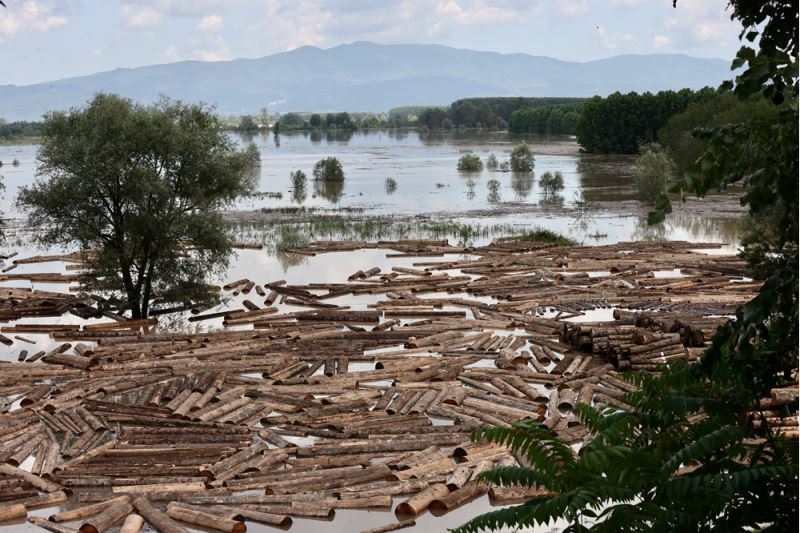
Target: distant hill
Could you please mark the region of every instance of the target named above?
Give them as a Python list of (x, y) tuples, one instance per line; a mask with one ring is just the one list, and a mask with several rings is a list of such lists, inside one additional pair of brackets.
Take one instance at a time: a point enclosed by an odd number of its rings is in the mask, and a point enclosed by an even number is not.
[(24, 86), (0, 85), (0, 116), (8, 120), (35, 120), (48, 110), (81, 105), (99, 91), (119, 93), (142, 102), (151, 102), (163, 94), (176, 99), (214, 103), (221, 114), (255, 113), (261, 106), (268, 105), (271, 111), (386, 111), (393, 107), (409, 105), (445, 105), (460, 98), (486, 96), (567, 96), (580, 97), (609, 94), (615, 91), (647, 91), (713, 86), (730, 77), (729, 63), (723, 60), (698, 58), (681, 55), (624, 55), (582, 63), (524, 54), (506, 54), (459, 49), (438, 45), (385, 45), (366, 42), (358, 42), (327, 49), (305, 47), (256, 59), (241, 59), (217, 62), (188, 61), (112, 71)]

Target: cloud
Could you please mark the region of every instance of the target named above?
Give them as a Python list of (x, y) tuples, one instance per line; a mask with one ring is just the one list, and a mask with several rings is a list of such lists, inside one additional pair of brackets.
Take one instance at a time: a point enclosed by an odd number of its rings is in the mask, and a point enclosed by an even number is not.
[(612, 50), (619, 48), (622, 45), (635, 41), (634, 35), (628, 32), (617, 34), (609, 34), (606, 28), (600, 24), (595, 27), (595, 33), (602, 46), (607, 49)]
[(0, 42), (13, 38), (24, 32), (44, 32), (66, 25), (68, 21), (66, 17), (52, 13), (51, 7), (46, 2), (27, 0), (20, 5), (16, 5), (3, 11), (3, 15), (0, 19)]
[(664, 7), (664, 16), (662, 20), (662, 26), (669, 32), (668, 36), (675, 48), (692, 48), (703, 47), (726, 48), (737, 40), (741, 27), (739, 23), (730, 20), (730, 12), (726, 11), (725, 7), (715, 0), (681, 0), (675, 9), (672, 8), (672, 0), (661, 0)]
[(583, 15), (589, 12), (590, 10), (589, 4), (583, 0), (578, 1), (574, 0), (570, 0), (568, 1), (563, 1), (559, 3), (559, 10), (561, 14), (571, 17)]
[(656, 49), (661, 50), (668, 48), (671, 44), (671, 40), (669, 37), (662, 35), (655, 35), (652, 40), (652, 47)]
[(234, 0), (123, 0), (123, 7), (127, 6), (151, 9), (163, 16), (196, 17), (201, 17), (211, 11), (222, 9), (231, 6), (235, 3)]
[(121, 5), (120, 12), (125, 24), (133, 28), (152, 28), (161, 24), (164, 18), (162, 13), (150, 7), (129, 5)]
[(476, 1), (467, 8), (462, 7), (456, 0), (451, 0), (438, 3), (436, 10), (437, 15), (447, 18), (460, 25), (484, 25), (513, 20), (519, 17), (522, 13), (513, 5), (511, 5), (494, 2), (491, 6), (482, 1)]
[(203, 17), (197, 27), (200, 30), (207, 30), (216, 31), (222, 28), (223, 24), (223, 18), (215, 14), (214, 14)]

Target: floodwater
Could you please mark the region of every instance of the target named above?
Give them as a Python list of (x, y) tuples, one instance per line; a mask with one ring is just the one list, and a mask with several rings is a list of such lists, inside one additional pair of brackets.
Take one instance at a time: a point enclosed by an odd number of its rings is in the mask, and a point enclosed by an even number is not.
[[(651, 227), (646, 224), (646, 207), (636, 203), (633, 185), (634, 159), (628, 156), (601, 156), (582, 154), (571, 136), (512, 136), (503, 132), (436, 132), (426, 135), (412, 130), (359, 132), (268, 134), (248, 135), (232, 134), (240, 144), (255, 143), (261, 152), (257, 197), (241, 201), (235, 209), (245, 211), (297, 208), (316, 209), (318, 214), (356, 216), (361, 219), (407, 217), (406, 225), (384, 224), (381, 232), (364, 234), (363, 229), (312, 233), (310, 237), (328, 239), (381, 239), (442, 236), (414, 229), (420, 220), (443, 219), (461, 224), (479, 225), (483, 230), (470, 244), (480, 244), (489, 238), (541, 226), (590, 245), (632, 240), (661, 239), (739, 243), (739, 223), (729, 214), (708, 209), (696, 214), (691, 208), (676, 212), (662, 225)], [(36, 145), (0, 146), (0, 157), (6, 190), (0, 202), (0, 209), (6, 218), (20, 218), (13, 205), (18, 188), (35, 180)], [(526, 141), (535, 154), (535, 168), (531, 174), (486, 170), (460, 173), (456, 168), (459, 157), (472, 152), (485, 160), (491, 153), (504, 162), (515, 144)], [(314, 182), (312, 172), (315, 161), (332, 155), (340, 159), (347, 179), (342, 183)], [(563, 174), (565, 189), (553, 197), (545, 195), (538, 183), (543, 172), (557, 172)], [(289, 173), (301, 169), (309, 179), (303, 195), (293, 191)], [(244, 233), (271, 231), (262, 224)], [(387, 178), (395, 179), (396, 188), (386, 187)], [(500, 183), (495, 192), (489, 187), (493, 179)], [(15, 158), (20, 166), (10, 165)]]
[[(414, 131), (359, 133), (238, 136), (239, 142), (255, 142), (261, 152), (259, 191), (272, 194), (244, 201), (236, 207), (241, 211), (295, 207), (348, 210), (360, 217), (406, 217), (402, 231), (394, 227), (367, 236), (373, 239), (417, 236), (415, 228), (422, 220), (445, 219), (464, 224), (479, 224), (487, 230), (473, 237), (468, 244), (481, 244), (496, 236), (543, 226), (588, 244), (650, 239), (670, 239), (703, 242), (724, 242), (735, 248), (740, 238), (737, 221), (731, 216), (715, 216), (714, 209), (677, 211), (662, 226), (648, 226), (643, 219), (645, 210), (634, 201), (632, 158), (626, 157), (600, 157), (581, 154), (571, 137), (533, 137), (526, 139), (536, 155), (535, 172), (528, 174), (488, 171), (461, 174), (455, 167), (462, 154), (472, 151), (483, 159), (493, 152), (502, 162), (519, 139), (500, 133), (458, 133), (423, 136)], [(438, 258), (386, 258), (387, 250), (373, 249), (308, 257), (265, 250), (240, 250), (220, 283), (246, 277), (260, 284), (285, 278), (289, 283), (342, 282), (353, 272), (377, 266), (385, 271), (394, 266), (410, 266), (416, 261)], [(21, 216), (12, 205), (18, 188), (34, 181), (36, 145), (0, 146), (1, 172), (6, 188), (0, 204), (3, 216), (19, 229)], [(309, 533), (323, 527), (330, 532), (354, 532), (394, 522), (394, 514), (382, 511), (340, 511), (332, 523), (297, 519), (290, 531)], [(439, 532), (462, 524), (469, 518), (491, 509), (486, 496), (441, 518), (423, 514), (413, 532)], [(334, 155), (341, 160), (346, 176), (345, 183), (326, 187), (312, 181), (312, 166), (317, 160)], [(563, 173), (566, 188), (556, 199), (546, 198), (539, 186), (539, 178), (546, 171)], [(26, 255), (59, 251), (34, 249), (23, 231), (12, 231), (4, 249)], [(305, 199), (293, 198), (289, 172), (302, 169), (309, 178)], [(65, 263), (22, 265), (13, 272), (65, 272)], [(0, 286), (32, 286), (40, 290), (66, 291), (66, 285), (0, 281)], [(243, 240), (258, 240), (253, 232), (274, 232), (274, 228), (263, 225), (239, 229)], [(1, 347), (0, 360), (13, 361), (24, 346)], [(46, 349), (54, 343), (46, 335), (25, 335), (37, 343), (36, 349)], [(321, 238), (364, 237), (363, 233), (334, 232), (313, 235)], [(220, 309), (241, 307), (245, 294), (226, 302)], [(336, 303), (363, 309), (368, 302), (342, 299)], [(17, 531), (40, 531), (26, 523), (8, 527)], [(273, 531), (270, 527), (248, 522), (250, 531)], [(25, 323), (54, 323), (55, 318), (25, 319)], [(488, 189), (490, 179), (500, 181), (496, 196)], [(394, 191), (387, 190), (385, 180), (391, 176), (398, 184)], [(61, 322), (86, 323), (73, 315), (63, 316)], [(536, 533), (561, 530), (559, 525), (535, 529)], [(48, 516), (54, 509), (32, 511), (35, 515)], [(207, 322), (202, 327), (219, 327), (219, 323)], [(177, 319), (171, 326), (187, 327)]]

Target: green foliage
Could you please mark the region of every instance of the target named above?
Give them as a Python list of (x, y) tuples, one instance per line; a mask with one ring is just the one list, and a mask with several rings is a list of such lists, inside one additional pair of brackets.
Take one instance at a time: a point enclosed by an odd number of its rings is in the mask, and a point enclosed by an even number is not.
[[(488, 97), (484, 98), (468, 98), (455, 101), (447, 108), (429, 108), (420, 113), (417, 119), (417, 126), (427, 126), (431, 129), (459, 127), (479, 127), (479, 125), (494, 127), (502, 130), (509, 126), (512, 113), (522, 108), (534, 108), (567, 104), (575, 104), (584, 100), (579, 98), (549, 97)], [(448, 127), (444, 127), (444, 120), (448, 120)]]
[(242, 115), (240, 119), (239, 123), (236, 129), (240, 131), (254, 131), (259, 129), (259, 126), (254, 117), (250, 115)]
[(308, 246), (309, 239), (295, 226), (284, 225), (280, 227), (279, 237), (275, 247), (277, 252), (285, 252), (302, 249)]
[(40, 136), (42, 133), (42, 122), (37, 122), (17, 121), (19, 122), (0, 123), (0, 140), (7, 141), (11, 141), (17, 139), (32, 138)]
[(392, 194), (396, 191), (397, 187), (397, 183), (395, 179), (391, 177), (387, 177), (385, 181), (385, 189), (387, 193), (387, 194), (391, 195)]
[(728, 90), (706, 100), (690, 104), (685, 111), (672, 116), (658, 134), (659, 143), (666, 149), (675, 164), (677, 173), (686, 173), (694, 162), (708, 149), (708, 143), (693, 134), (697, 128), (710, 128), (727, 124), (740, 123), (761, 115), (775, 112), (776, 108), (763, 98), (755, 97), (743, 101)]
[(562, 246), (572, 246), (577, 244), (577, 242), (569, 238), (547, 229), (541, 228), (536, 228), (536, 229), (526, 232), (520, 236), (520, 240), (530, 242), (554, 244)]
[(344, 181), (345, 177), (340, 161), (334, 156), (319, 160), (315, 165), (313, 171), (313, 175), (315, 180), (330, 182), (331, 181)]
[(499, 164), (497, 158), (495, 154), (491, 154), (487, 157), (486, 164), (486, 168), (490, 170), (495, 170), (497, 169)]
[(222, 131), (219, 121), (206, 107), (163, 100), (146, 107), (116, 95), (99, 94), (82, 109), (49, 113), (45, 118), (42, 143), (38, 153), (40, 178), (30, 187), (21, 187), (17, 201), (19, 208), (27, 212), (29, 224), (37, 229), (42, 244), (97, 249), (97, 255), (82, 280), (88, 290), (105, 291), (125, 297), (134, 318), (147, 317), (152, 298), (165, 303), (210, 300), (206, 280), (224, 270), (231, 254), (231, 242), (220, 211), (254, 189), (248, 153), (237, 151), (233, 142)]
[(567, 134), (571, 135), (575, 134), (581, 110), (581, 103), (570, 103), (557, 105), (540, 107), (530, 107), (516, 110), (510, 115), (509, 124), (509, 131), (516, 133)]
[(459, 160), (457, 166), (457, 170), (464, 172), (475, 172), (483, 170), (483, 163), (478, 155), (471, 154), (464, 154)]
[(301, 170), (296, 170), (290, 173), (290, 181), (291, 179), (293, 189), (306, 189), (307, 179), (306, 174)]
[[(743, 24), (742, 38), (758, 47), (745, 46), (738, 52), (733, 68), (746, 67), (737, 78), (734, 94), (746, 101), (759, 93), (775, 105), (774, 111), (733, 124), (723, 124), (699, 133), (707, 148), (685, 176), (677, 176), (670, 190), (682, 194), (688, 191), (699, 196), (736, 184), (742, 188), (741, 200), (754, 218), (775, 225), (766, 237), (744, 243), (744, 255), (766, 278), (757, 296), (737, 311), (734, 319), (716, 330), (709, 347), (696, 364), (676, 363), (653, 375), (632, 374), (626, 377), (639, 389), (622, 397), (632, 408), (631, 413), (607, 411), (580, 404), (574, 410), (595, 438), (574, 457), (567, 457), (568, 447), (531, 423), (482, 431), (473, 437), (509, 444), (528, 458), (531, 472), (500, 470), (487, 473), (483, 477), (501, 485), (525, 484), (547, 487), (553, 494), (480, 516), (458, 530), (465, 532), (549, 523), (558, 518), (569, 521), (568, 531), (720, 531), (795, 531), (798, 527), (798, 447), (769, 422), (758, 401), (776, 387), (796, 385), (798, 362), (798, 165), (797, 62), (797, 2), (731, 1), (732, 17)], [(663, 196), (650, 221), (661, 221), (670, 211), (669, 198)], [(751, 412), (760, 424), (750, 423)]]
[(489, 190), (489, 194), (487, 196), (487, 201), (490, 203), (497, 203), (500, 199), (500, 190), (501, 184), (497, 179), (492, 179), (487, 182), (487, 189)]
[(533, 170), (535, 161), (533, 153), (526, 143), (519, 144), (512, 151), (509, 158), (509, 165), (511, 170), (515, 172), (529, 172)]
[(298, 204), (302, 204), (305, 200), (307, 195), (306, 191), (307, 179), (306, 174), (301, 170), (296, 170), (290, 173), (290, 179), (292, 183), (292, 201)]
[(280, 119), (280, 126), (282, 130), (287, 131), (298, 129), (306, 129), (306, 122), (303, 117), (298, 114), (294, 113), (288, 113), (281, 116)]
[(559, 170), (554, 173), (547, 171), (539, 178), (539, 185), (546, 195), (553, 195), (564, 189), (564, 181), (562, 173)]
[(674, 165), (670, 157), (660, 145), (653, 143), (642, 145), (636, 165), (635, 184), (639, 200), (654, 206), (666, 190), (667, 184), (673, 179), (674, 171)]
[(591, 153), (609, 153), (636, 154), (640, 144), (658, 141), (657, 132), (666, 124), (670, 117), (685, 110), (689, 104), (704, 101), (712, 98), (718, 93), (710, 88), (705, 88), (698, 91), (687, 89), (679, 91), (662, 91), (655, 94), (647, 93), (640, 94), (633, 92), (626, 94), (614, 93), (605, 98), (596, 96), (582, 104), (576, 131), (577, 140), (584, 150)]
[(248, 160), (250, 167), (254, 169), (260, 167), (261, 163), (261, 155), (259, 150), (257, 146), (253, 143), (249, 143), (245, 150), (245, 154)]

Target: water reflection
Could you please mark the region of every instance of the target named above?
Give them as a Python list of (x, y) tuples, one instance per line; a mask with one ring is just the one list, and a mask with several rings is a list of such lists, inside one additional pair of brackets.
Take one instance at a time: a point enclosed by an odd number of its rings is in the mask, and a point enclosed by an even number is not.
[(476, 197), (475, 189), (476, 183), (472, 178), (468, 178), (466, 182), (467, 190), (467, 194), (466, 192), (467, 199), (471, 201), (472, 200)]
[(576, 167), (580, 188), (586, 192), (588, 201), (609, 201), (634, 199), (633, 179), (635, 158), (631, 156), (623, 156), (593, 155), (585, 154), (578, 159)]
[(335, 143), (338, 144), (348, 144), (353, 137), (354, 133), (352, 130), (330, 130), (325, 133), (326, 143), (331, 144)]
[(487, 181), (487, 188), (489, 192), (487, 196), (487, 201), (492, 204), (500, 201), (500, 187), (501, 185), (499, 181), (495, 179)]
[(275, 256), (278, 262), (279, 262), (284, 273), (288, 271), (290, 268), (308, 264), (308, 257), (300, 254), (281, 252), (276, 252)]
[(639, 218), (631, 234), (632, 241), (643, 241), (664, 240), (669, 239), (673, 232), (673, 228), (664, 223), (654, 224), (649, 224), (648, 222), (647, 215)]
[(559, 208), (563, 207), (564, 202), (564, 198), (562, 195), (553, 193), (554, 194), (545, 194), (540, 201), (540, 204), (543, 206)]
[(512, 188), (515, 192), (516, 200), (522, 200), (528, 197), (534, 185), (534, 174), (532, 173), (513, 172), (511, 175), (511, 184)]
[(334, 204), (338, 203), (344, 195), (344, 189), (345, 185), (344, 181), (336, 181), (314, 180), (314, 188), (315, 194), (325, 199)]
[(304, 203), (307, 197), (306, 188), (304, 187), (298, 187), (293, 189), (291, 197), (293, 203), (300, 205)]

